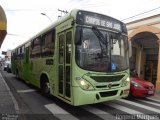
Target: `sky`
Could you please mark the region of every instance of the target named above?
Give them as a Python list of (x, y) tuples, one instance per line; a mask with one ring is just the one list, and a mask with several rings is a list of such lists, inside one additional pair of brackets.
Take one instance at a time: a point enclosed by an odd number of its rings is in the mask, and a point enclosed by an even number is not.
[[(4, 40), (0, 49), (0, 56), (4, 57), (1, 55), (1, 51), (5, 51), (14, 49), (17, 46), (25, 42), (26, 41), (35, 34), (37, 33), (55, 21), (58, 20), (58, 16), (62, 14), (58, 10), (58, 9), (68, 11), (68, 12), (72, 10), (73, 9), (82, 9), (91, 11), (104, 14), (126, 22), (130, 21), (151, 15), (160, 13), (160, 0), (0, 0), (0, 4), (3, 8), (6, 14), (7, 18), (7, 35)], [(46, 16), (41, 14), (45, 12)], [(134, 15), (139, 15), (133, 18), (132, 16), (136, 16)], [(146, 14), (141, 14), (141, 13), (145, 13)]]

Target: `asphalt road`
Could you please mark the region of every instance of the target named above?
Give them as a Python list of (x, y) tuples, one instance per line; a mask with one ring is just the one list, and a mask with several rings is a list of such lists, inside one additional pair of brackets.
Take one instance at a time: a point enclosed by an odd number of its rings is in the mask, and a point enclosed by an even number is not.
[(160, 99), (151, 98), (143, 99), (121, 99), (103, 103), (92, 105), (88, 105), (76, 107), (69, 105), (58, 99), (52, 96), (47, 97), (42, 94), (39, 90), (34, 87), (27, 84), (21, 80), (16, 79), (14, 75), (12, 73), (8, 73), (4, 71), (3, 70), (2, 74), (12, 93), (16, 100), (18, 104), (19, 112), (18, 117), (19, 115), (19, 120), (80, 120), (113, 120), (119, 120), (123, 119), (128, 120), (135, 119), (133, 120), (139, 119), (160, 120)]

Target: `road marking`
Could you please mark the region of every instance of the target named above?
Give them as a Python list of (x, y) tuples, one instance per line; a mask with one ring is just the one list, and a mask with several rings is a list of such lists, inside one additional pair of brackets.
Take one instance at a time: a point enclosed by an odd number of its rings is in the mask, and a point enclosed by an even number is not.
[(33, 89), (28, 89), (26, 90), (17, 90), (18, 93), (25, 93), (37, 91)]
[[(138, 119), (141, 118), (139, 119), (144, 119), (145, 117), (146, 116), (150, 118), (154, 118), (152, 119), (155, 120), (158, 118), (151, 116), (147, 115), (143, 113), (129, 108), (118, 104), (112, 103), (106, 104), (105, 102), (105, 105), (112, 107), (116, 109), (118, 109), (124, 112), (131, 114), (132, 117), (132, 115), (137, 117)], [(148, 120), (147, 117), (146, 120)], [(118, 116), (118, 115), (117, 114), (117, 116)]]
[[(88, 105), (89, 106), (81, 106), (81, 108), (85, 109), (85, 110), (90, 112), (91, 113), (92, 113), (105, 120), (111, 119), (112, 120), (117, 120), (115, 119), (117, 118), (109, 113), (103, 111), (99, 109), (92, 107)], [(119, 120), (120, 120), (120, 119), (119, 118)]]
[(148, 98), (146, 99), (152, 100), (158, 102), (160, 102), (160, 100), (159, 100), (152, 98)]
[(72, 115), (62, 108), (57, 105), (53, 103), (51, 104), (44, 105), (53, 115), (62, 120), (79, 120), (79, 119)]
[(119, 101), (133, 105), (139, 107), (152, 111), (158, 113), (160, 113), (160, 110), (155, 108), (154, 108), (144, 105), (134, 102), (122, 99), (118, 99), (117, 101)]
[(116, 109), (118, 109), (124, 112), (131, 114), (131, 113), (134, 114), (144, 114), (140, 112), (129, 108), (124, 106), (113, 103), (108, 103), (110, 104), (104, 104), (111, 107), (112, 107)]
[(152, 102), (143, 100), (136, 99), (136, 100), (147, 103), (158, 106), (160, 106), (160, 102), (159, 104), (157, 103)]

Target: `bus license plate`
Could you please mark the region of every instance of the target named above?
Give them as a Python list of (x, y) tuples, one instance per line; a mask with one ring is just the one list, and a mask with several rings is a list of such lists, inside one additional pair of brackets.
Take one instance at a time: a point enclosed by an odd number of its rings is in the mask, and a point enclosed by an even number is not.
[(153, 94), (155, 92), (153, 91), (148, 91), (148, 94)]

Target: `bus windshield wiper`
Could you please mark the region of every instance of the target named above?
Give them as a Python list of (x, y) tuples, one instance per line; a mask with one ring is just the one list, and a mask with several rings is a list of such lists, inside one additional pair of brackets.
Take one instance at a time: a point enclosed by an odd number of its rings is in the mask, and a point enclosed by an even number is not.
[(106, 42), (105, 38), (98, 28), (95, 26), (94, 27), (93, 25), (92, 30), (100, 41), (104, 44), (106, 44)]
[(92, 30), (97, 37), (98, 38), (101, 50), (101, 52), (102, 56), (106, 54), (108, 54), (104, 51), (104, 47), (103, 49), (102, 44), (106, 46), (106, 51), (107, 49), (108, 44), (105, 38), (98, 28), (95, 26), (94, 27), (93, 25)]

